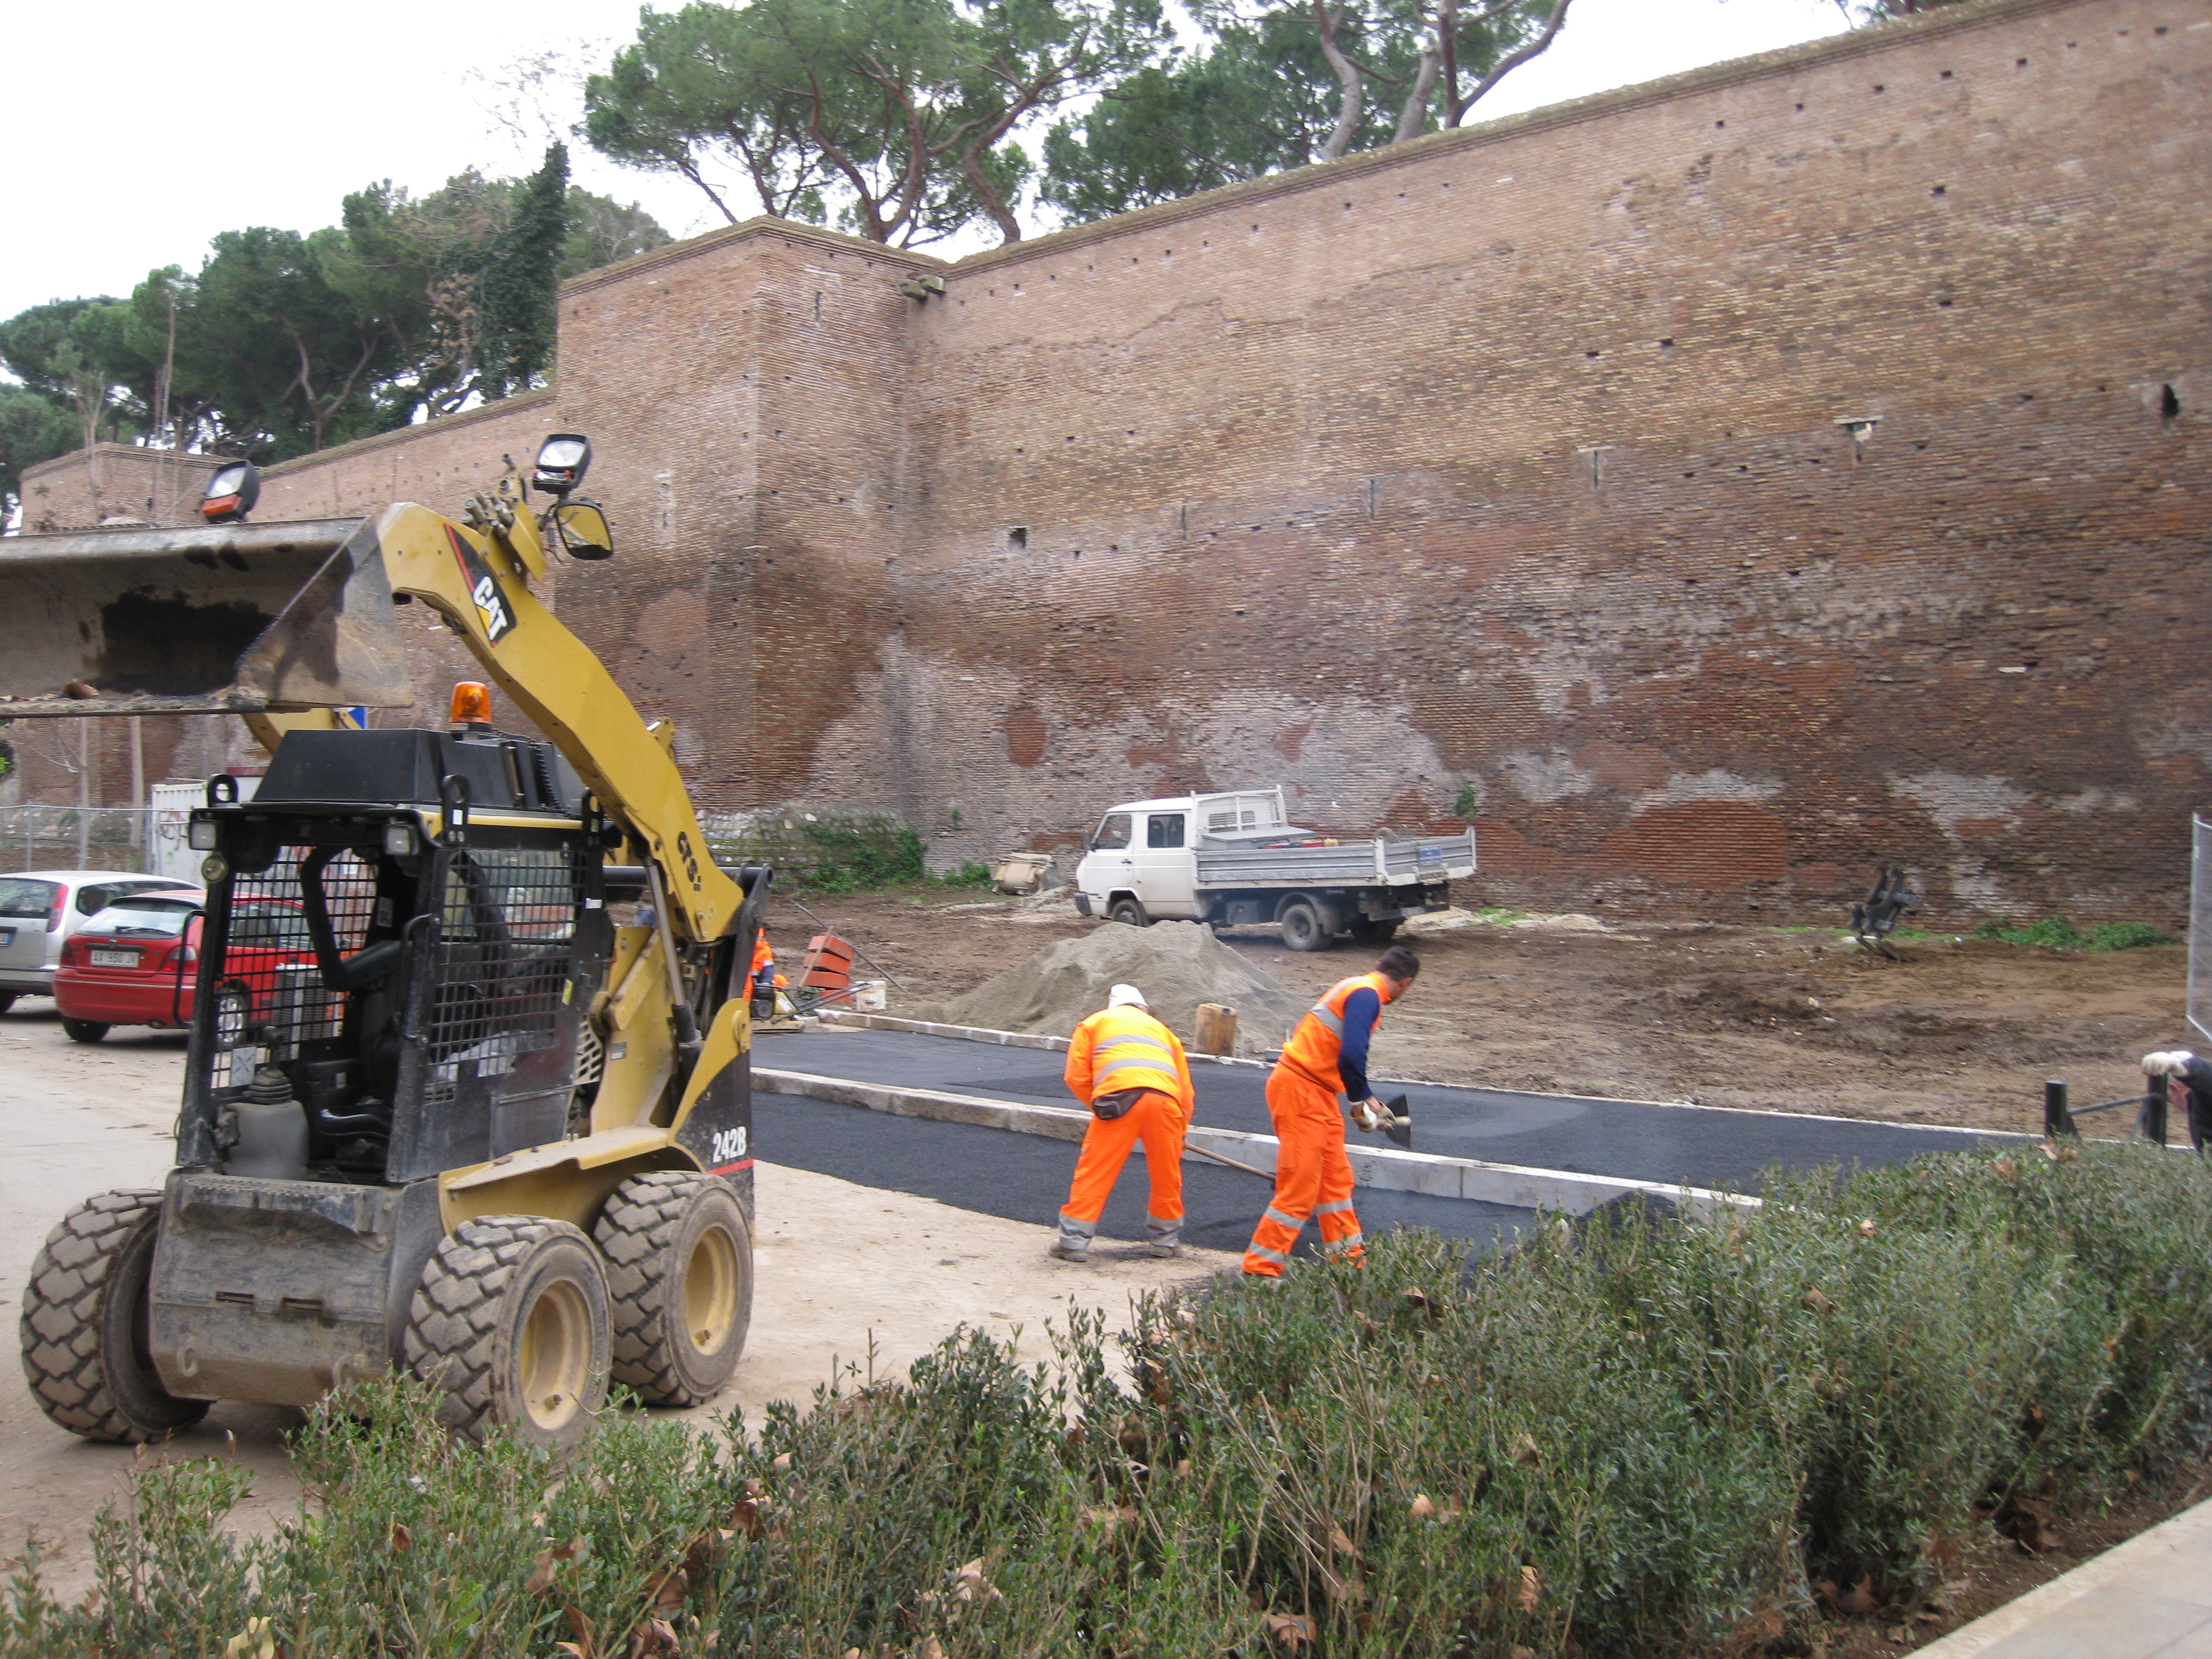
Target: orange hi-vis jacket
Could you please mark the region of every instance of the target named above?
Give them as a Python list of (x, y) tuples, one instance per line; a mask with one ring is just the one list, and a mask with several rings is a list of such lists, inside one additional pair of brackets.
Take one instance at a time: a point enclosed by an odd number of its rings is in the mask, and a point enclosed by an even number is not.
[(1334, 986), (1303, 1018), (1281, 1050), (1281, 1062), (1334, 1095), (1343, 1091), (1339, 1060), (1345, 1035), (1345, 1005), (1352, 994), (1361, 988), (1373, 989), (1383, 1006), (1392, 1000), (1389, 981), (1379, 970), (1345, 979)]
[(1073, 1032), (1063, 1075), (1069, 1091), (1086, 1104), (1103, 1096), (1134, 1089), (1154, 1090), (1175, 1101), (1186, 1117), (1193, 1111), (1194, 1091), (1182, 1046), (1171, 1031), (1147, 1012), (1132, 1006), (1110, 1007), (1085, 1018)]
[(751, 975), (757, 976), (763, 967), (772, 966), (775, 959), (773, 951), (763, 930), (757, 932), (751, 960)]

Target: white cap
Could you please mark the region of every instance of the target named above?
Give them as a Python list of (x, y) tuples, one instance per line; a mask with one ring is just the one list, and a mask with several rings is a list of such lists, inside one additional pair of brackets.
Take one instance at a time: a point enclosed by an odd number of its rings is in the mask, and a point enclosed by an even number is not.
[(1125, 983), (1117, 983), (1110, 988), (1107, 1007), (1131, 1006), (1149, 1011), (1149, 1005), (1143, 993), (1135, 986)]

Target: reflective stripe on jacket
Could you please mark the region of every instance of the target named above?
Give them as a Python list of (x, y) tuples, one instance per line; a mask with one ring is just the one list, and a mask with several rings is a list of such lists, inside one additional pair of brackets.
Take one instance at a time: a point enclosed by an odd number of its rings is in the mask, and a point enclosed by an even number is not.
[(1302, 1018), (1282, 1049), (1281, 1061), (1335, 1093), (1343, 1088), (1338, 1061), (1345, 1040), (1345, 1005), (1352, 994), (1364, 988), (1374, 991), (1382, 1005), (1391, 1001), (1389, 980), (1378, 971), (1347, 978), (1333, 987)]
[(1086, 1107), (1101, 1097), (1134, 1089), (1152, 1089), (1175, 1100), (1186, 1116), (1193, 1110), (1194, 1090), (1182, 1047), (1172, 1031), (1146, 1011), (1130, 1006), (1109, 1008), (1084, 1019), (1073, 1035), (1064, 1072), (1066, 1086)]

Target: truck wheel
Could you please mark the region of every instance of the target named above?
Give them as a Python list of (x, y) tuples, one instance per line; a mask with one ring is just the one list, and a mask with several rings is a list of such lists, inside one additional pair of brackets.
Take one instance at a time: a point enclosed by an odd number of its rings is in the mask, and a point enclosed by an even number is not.
[(111, 1029), (109, 1024), (64, 1017), (63, 1023), (65, 1034), (70, 1041), (82, 1044), (95, 1044), (102, 1042)]
[(593, 1231), (607, 1267), (612, 1327), (612, 1376), (653, 1405), (693, 1406), (719, 1393), (736, 1369), (749, 1329), (753, 1288), (750, 1230), (737, 1195), (726, 1182), (687, 1171), (654, 1171), (627, 1179), (609, 1199)]
[(1398, 919), (1377, 921), (1363, 918), (1354, 922), (1352, 930), (1352, 936), (1355, 941), (1364, 945), (1387, 945), (1393, 940), (1401, 925)]
[(160, 1193), (118, 1191), (88, 1199), (52, 1231), (34, 1261), (21, 1307), (20, 1332), (23, 1370), (40, 1407), (54, 1423), (88, 1439), (126, 1444), (160, 1439), (204, 1418), (210, 1402), (173, 1396), (161, 1387), (149, 1354), (147, 1298), (161, 1204)]
[(1311, 952), (1327, 949), (1333, 941), (1316, 908), (1308, 901), (1297, 900), (1284, 905), (1277, 918), (1285, 944), (1293, 951)]
[(0, 1015), (3, 1015), (11, 1009), (17, 999), (18, 994), (11, 991), (0, 992)]
[(1137, 927), (1151, 926), (1151, 920), (1140, 902), (1133, 897), (1124, 896), (1113, 902), (1107, 913), (1109, 921)]
[(411, 1301), (402, 1352), (410, 1372), (446, 1391), (440, 1420), (470, 1439), (482, 1441), (502, 1424), (526, 1442), (559, 1450), (581, 1442), (605, 1398), (610, 1360), (610, 1316), (605, 1273), (588, 1239), (571, 1224), (537, 1217), (510, 1215), (471, 1218), (441, 1242)]

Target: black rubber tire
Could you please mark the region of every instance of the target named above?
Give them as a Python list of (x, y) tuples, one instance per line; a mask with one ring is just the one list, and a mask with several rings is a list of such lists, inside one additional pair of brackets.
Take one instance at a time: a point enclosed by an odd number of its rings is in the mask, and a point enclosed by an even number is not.
[[(447, 1394), (438, 1416), (446, 1425), (471, 1440), (483, 1441), (502, 1425), (524, 1441), (558, 1450), (574, 1446), (589, 1433), (607, 1390), (611, 1336), (606, 1274), (588, 1238), (571, 1224), (538, 1217), (504, 1214), (465, 1221), (440, 1243), (411, 1300), (401, 1349), (407, 1370)], [(558, 1328), (550, 1346), (563, 1351), (552, 1373), (534, 1368), (529, 1358), (533, 1316), (542, 1316)], [(533, 1411), (530, 1395), (548, 1388)]]
[(727, 1182), (690, 1171), (653, 1171), (627, 1179), (607, 1200), (592, 1233), (607, 1266), (613, 1333), (611, 1376), (651, 1405), (695, 1406), (711, 1399), (726, 1386), (739, 1361), (749, 1329), (753, 1290), (751, 1239), (742, 1204)]
[(1318, 951), (1328, 948), (1333, 940), (1316, 908), (1307, 900), (1295, 900), (1283, 905), (1277, 917), (1284, 943), (1290, 950), (1304, 952)]
[(1380, 921), (1362, 918), (1352, 924), (1351, 936), (1354, 941), (1363, 945), (1388, 945), (1394, 939), (1401, 925), (1398, 919)]
[(0, 1015), (3, 1015), (10, 1010), (17, 1000), (19, 994), (12, 991), (0, 991)]
[(88, 1199), (52, 1230), (34, 1261), (22, 1301), (19, 1328), (22, 1365), (33, 1395), (51, 1421), (88, 1439), (127, 1444), (161, 1439), (203, 1419), (210, 1402), (173, 1396), (163, 1389), (147, 1355), (147, 1290), (159, 1225), (161, 1195), (157, 1192), (114, 1191)]
[(1111, 921), (1138, 927), (1149, 927), (1152, 920), (1141, 902), (1133, 897), (1125, 896), (1114, 901), (1108, 909), (1107, 919)]
[(104, 1040), (111, 1028), (110, 1024), (64, 1017), (63, 1023), (64, 1032), (70, 1041), (82, 1044), (96, 1044)]

